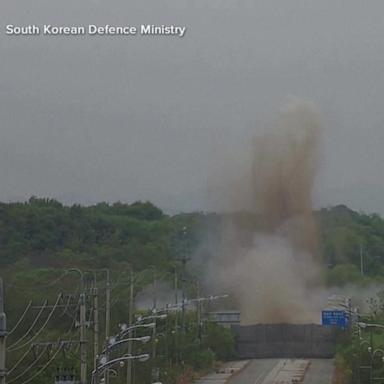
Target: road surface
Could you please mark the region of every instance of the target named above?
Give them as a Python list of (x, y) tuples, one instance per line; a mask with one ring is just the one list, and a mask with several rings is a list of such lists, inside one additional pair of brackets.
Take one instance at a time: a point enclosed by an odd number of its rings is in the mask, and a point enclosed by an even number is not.
[(230, 378), (227, 384), (290, 384), (294, 383), (313, 384), (331, 384), (333, 372), (333, 360), (329, 359), (259, 359), (255, 360), (251, 360), (244, 370)]

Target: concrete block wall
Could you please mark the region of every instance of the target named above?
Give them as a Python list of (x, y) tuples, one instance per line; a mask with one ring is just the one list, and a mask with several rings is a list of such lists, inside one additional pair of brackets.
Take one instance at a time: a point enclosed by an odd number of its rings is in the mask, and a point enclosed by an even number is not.
[(297, 324), (258, 324), (245, 326), (236, 325), (231, 327), (236, 334), (237, 346), (237, 351), (240, 358), (298, 358), (302, 357), (313, 358), (329, 358), (333, 357), (338, 333), (336, 329), (315, 324), (295, 325)]

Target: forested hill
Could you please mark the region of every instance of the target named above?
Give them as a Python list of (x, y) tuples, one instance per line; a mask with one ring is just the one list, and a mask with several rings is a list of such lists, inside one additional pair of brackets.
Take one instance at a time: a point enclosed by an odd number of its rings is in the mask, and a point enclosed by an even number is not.
[[(344, 205), (339, 205), (334, 207), (321, 209), (315, 213), (318, 224), (320, 251), (329, 270), (328, 275), (328, 280), (329, 284), (341, 284), (349, 282), (356, 282), (360, 280), (367, 282), (372, 278), (379, 279), (384, 278), (384, 219), (377, 214), (369, 214), (359, 213), (350, 209)], [(361, 279), (361, 258), (363, 261), (363, 267), (364, 279)]]
[(171, 239), (174, 234), (175, 226), (170, 218), (159, 209), (151, 204), (138, 202), (130, 205), (118, 203), (111, 205), (103, 203), (88, 207), (82, 207), (76, 204), (70, 207), (64, 206), (55, 200), (31, 198), (28, 203), (0, 204), (0, 254), (1, 266), (8, 266), (23, 259), (27, 261), (32, 267), (47, 267), (62, 268), (70, 266), (93, 267), (93, 268), (110, 267), (124, 261), (130, 261), (138, 270), (153, 263), (159, 264), (166, 263), (173, 253), (171, 246)]
[[(27, 203), (0, 203), (0, 268), (8, 273), (27, 267), (31, 269), (63, 269), (73, 267), (93, 269), (106, 267), (118, 270), (128, 263), (138, 272), (154, 265), (159, 270), (170, 271), (176, 259), (186, 252), (191, 253), (198, 246), (201, 235), (208, 227), (212, 229), (220, 220), (220, 215), (199, 213), (168, 216), (149, 202), (137, 202), (129, 205), (121, 203), (110, 204), (104, 203), (85, 207), (77, 205), (65, 206), (55, 200), (31, 198)], [(378, 278), (384, 275), (384, 220), (378, 215), (369, 215), (353, 211), (345, 206), (342, 205), (314, 212), (319, 228), (319, 243), (324, 262), (329, 270), (329, 282), (333, 284), (360, 279), (360, 252), (363, 254), (365, 275)]]

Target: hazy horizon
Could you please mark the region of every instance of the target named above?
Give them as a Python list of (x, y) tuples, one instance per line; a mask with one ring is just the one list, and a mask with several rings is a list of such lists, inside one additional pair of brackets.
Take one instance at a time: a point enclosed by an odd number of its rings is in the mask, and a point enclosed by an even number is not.
[[(0, 201), (23, 201), (31, 196), (55, 198), (65, 203), (92, 204), (98, 202), (149, 200), (168, 212), (211, 211), (220, 195), (212, 192), (211, 181), (219, 179), (224, 167), (240, 168), (253, 137), (271, 128), (287, 98), (291, 95), (313, 102), (319, 112), (323, 129), (319, 173), (316, 179), (314, 194), (314, 207), (344, 204), (355, 210), (384, 215), (384, 179), (381, 172), (384, 161), (383, 69), (384, 59), (384, 2), (373, 0), (368, 4), (355, 0), (345, 1), (257, 1), (213, 0), (209, 3), (199, 0), (130, 1), (112, 0), (108, 4), (97, 0), (67, 1), (37, 0), (32, 4), (25, 0), (4, 0), (0, 5)], [(65, 37), (7, 37), (4, 32), (6, 24), (25, 25), (43, 23), (59, 25), (100, 24), (132, 24), (149, 23), (186, 25), (188, 31), (183, 38)]]

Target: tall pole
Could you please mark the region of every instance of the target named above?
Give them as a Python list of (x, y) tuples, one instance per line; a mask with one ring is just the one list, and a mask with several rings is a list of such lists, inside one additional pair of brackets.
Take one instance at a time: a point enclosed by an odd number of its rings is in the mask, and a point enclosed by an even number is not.
[(186, 237), (187, 232), (187, 228), (185, 225), (182, 229), (182, 233), (183, 247), (182, 252), (183, 254), (181, 259), (182, 265), (182, 270), (181, 272), (182, 276), (181, 280), (182, 282), (181, 286), (182, 292), (182, 331), (184, 335), (186, 330), (185, 327), (185, 316), (186, 312), (185, 303), (186, 298), (185, 296), (185, 292), (186, 270), (186, 264), (188, 260), (187, 256)]
[(106, 289), (106, 304), (105, 323), (105, 327), (106, 341), (107, 345), (108, 345), (110, 333), (110, 322), (111, 302), (111, 293), (110, 276), (110, 272), (107, 268), (106, 270), (107, 274)]
[[(109, 341), (110, 333), (110, 324), (111, 302), (111, 290), (110, 277), (110, 273), (109, 269), (106, 269), (106, 299), (105, 320), (105, 343), (106, 351), (108, 350)], [(109, 384), (109, 369), (106, 369), (104, 375), (106, 384)], [(106, 352), (106, 356), (107, 362), (108, 360), (108, 352)]]
[(94, 318), (94, 351), (93, 355), (94, 359), (94, 370), (98, 369), (97, 368), (97, 363), (99, 351), (99, 328), (98, 307), (98, 292), (97, 287), (94, 287), (93, 294), (94, 314), (93, 312)]
[(157, 280), (156, 271), (154, 268), (153, 273), (153, 310), (155, 314), (157, 311)]
[(154, 324), (152, 336), (152, 373), (151, 371), (152, 381), (154, 382), (158, 382), (159, 380), (158, 370), (156, 364), (156, 348), (157, 344), (156, 335), (156, 331), (157, 321), (155, 317), (154, 322)]
[(175, 264), (174, 271), (174, 283), (175, 303), (176, 307), (178, 303), (178, 283), (177, 268)]
[[(198, 339), (201, 339), (201, 304), (199, 299), (197, 302), (197, 333)], [(197, 298), (200, 298), (200, 284), (198, 280), (197, 283)]]
[(360, 245), (360, 262), (361, 276), (364, 276), (364, 270), (363, 255), (363, 247), (361, 243)]
[(80, 384), (86, 384), (87, 359), (86, 332), (86, 315), (85, 294), (81, 292), (80, 299)]
[(370, 384), (373, 384), (373, 351), (374, 353), (373, 338), (372, 327), (370, 327), (370, 348), (371, 346), (370, 355), (370, 360), (371, 358), (370, 367)]
[(174, 286), (175, 292), (175, 306), (176, 308), (175, 315), (175, 356), (177, 363), (178, 361), (178, 312), (177, 308), (178, 300), (178, 279), (177, 268), (175, 264)]
[(6, 348), (6, 315), (4, 311), (4, 300), (3, 281), (0, 277), (0, 384), (6, 384), (6, 370), (5, 366)]
[[(132, 327), (133, 323), (134, 297), (134, 287), (133, 270), (131, 266), (130, 271), (130, 288), (129, 309), (129, 322), (128, 327)], [(127, 361), (127, 384), (132, 384), (133, 380), (132, 379), (132, 362), (129, 358)], [(128, 343), (128, 355), (132, 355), (132, 342), (131, 339)], [(128, 334), (128, 338), (132, 339), (131, 334), (131, 329)]]
[(185, 311), (186, 313), (185, 302), (186, 298), (185, 293), (185, 279), (186, 281), (185, 273), (186, 259), (185, 254), (182, 260), (182, 304), (181, 309), (182, 307), (182, 317), (181, 321), (182, 329), (183, 334), (185, 334), (186, 329), (185, 320)]

